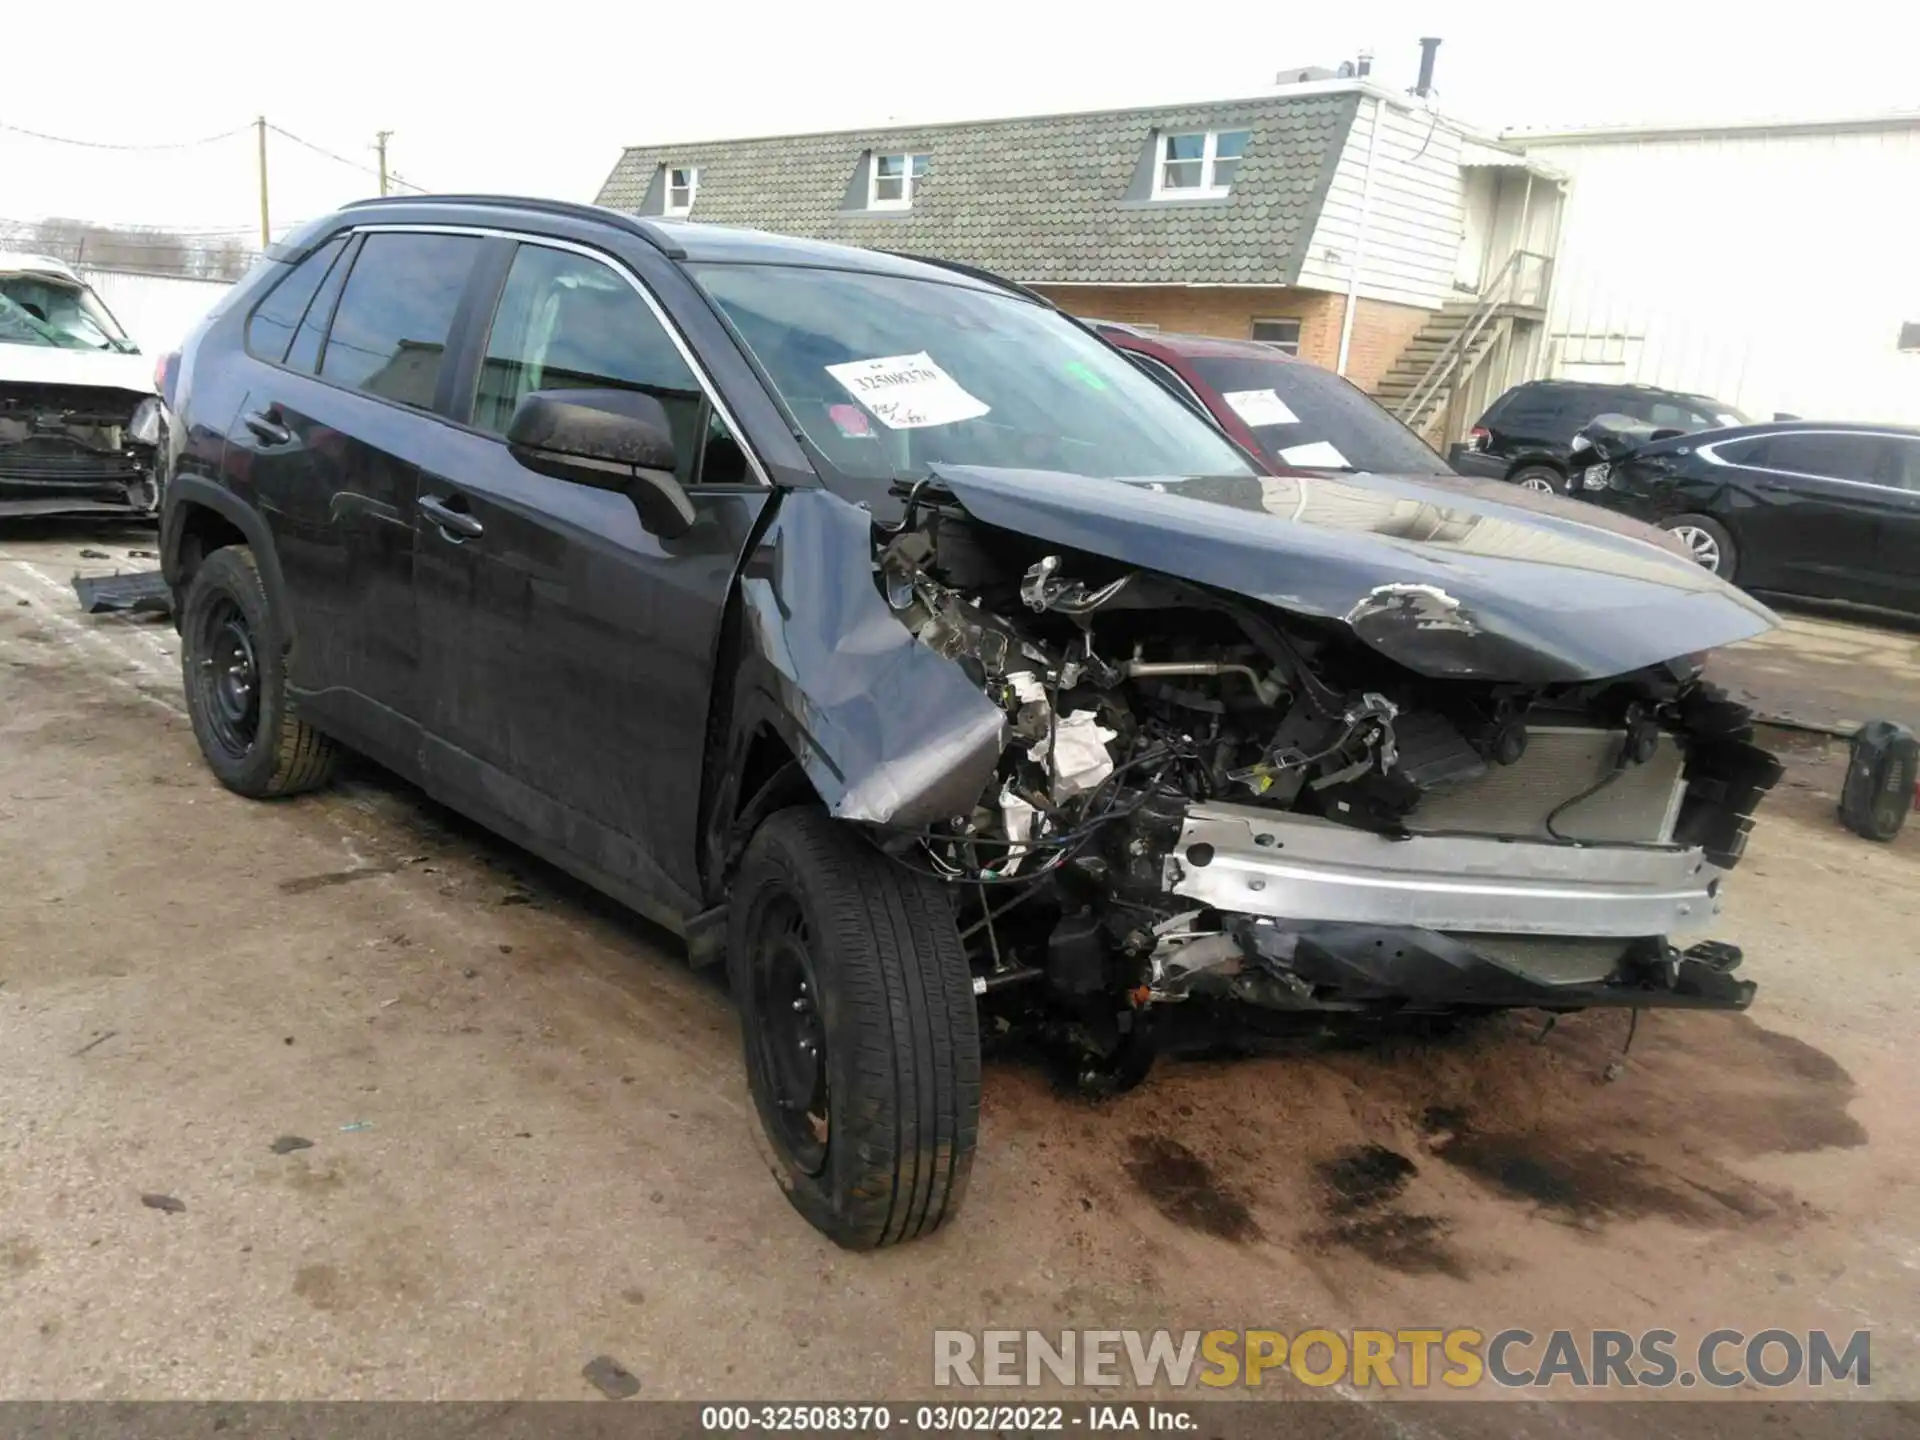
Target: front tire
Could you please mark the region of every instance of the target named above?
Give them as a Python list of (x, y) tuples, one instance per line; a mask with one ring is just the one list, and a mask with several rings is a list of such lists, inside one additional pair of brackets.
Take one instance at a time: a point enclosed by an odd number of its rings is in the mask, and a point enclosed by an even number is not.
[(1541, 465), (1522, 466), (1509, 476), (1509, 481), (1524, 489), (1541, 493), (1565, 495), (1571, 492), (1568, 478), (1550, 467)]
[(226, 787), (251, 798), (280, 797), (319, 787), (330, 779), (336, 758), (333, 742), (293, 715), (286, 696), (285, 651), (282, 634), (250, 547), (230, 546), (212, 551), (196, 570), (186, 590), (180, 623), (183, 681), (192, 728), (209, 767)]
[(1692, 514), (1686, 514), (1662, 520), (1659, 527), (1672, 533), (1685, 544), (1692, 559), (1719, 577), (1730, 582), (1735, 578), (1738, 560), (1737, 548), (1732, 536), (1721, 523), (1708, 516)]
[(970, 971), (944, 887), (884, 857), (848, 827), (811, 806), (780, 811), (763, 822), (746, 851), (732, 895), (727, 948), (729, 978), (740, 1014), (748, 1076), (771, 1168), (792, 1204), (808, 1221), (844, 1248), (864, 1251), (929, 1234), (958, 1213), (977, 1138), (980, 1074), (979, 1035)]

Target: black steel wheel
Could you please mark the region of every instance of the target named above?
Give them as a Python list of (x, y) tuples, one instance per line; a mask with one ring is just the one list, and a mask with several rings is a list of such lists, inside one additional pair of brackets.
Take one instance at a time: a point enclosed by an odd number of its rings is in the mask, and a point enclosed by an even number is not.
[(225, 753), (236, 760), (243, 760), (257, 740), (259, 716), (259, 675), (254, 636), (244, 612), (230, 595), (217, 596), (199, 619), (200, 656), (189, 678), (200, 690), (200, 706), (208, 716), (210, 732)]
[(980, 1054), (971, 976), (946, 888), (883, 857), (853, 828), (810, 806), (780, 811), (763, 822), (746, 851), (731, 894), (727, 950), (729, 979), (740, 1011), (746, 1067), (769, 1166), (796, 1210), (837, 1244), (862, 1251), (926, 1235), (958, 1213), (971, 1167), (978, 1125)]
[(288, 795), (324, 784), (331, 774), (336, 756), (332, 742), (294, 715), (286, 693), (284, 630), (278, 623), (251, 549), (232, 545), (207, 554), (189, 581), (181, 607), (183, 687), (195, 735), (209, 767), (228, 788), (254, 798)]
[(778, 893), (762, 909), (751, 942), (756, 949), (751, 959), (755, 1014), (761, 1019), (752, 1041), (758, 1045), (784, 1147), (800, 1170), (818, 1176), (825, 1163), (832, 1128), (826, 1038), (805, 915), (794, 896)]

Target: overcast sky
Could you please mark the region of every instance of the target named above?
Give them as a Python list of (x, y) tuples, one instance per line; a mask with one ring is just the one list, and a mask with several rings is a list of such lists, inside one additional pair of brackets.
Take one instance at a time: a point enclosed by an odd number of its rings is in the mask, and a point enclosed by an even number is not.
[[(473, 5), (387, 0), (271, 5), (255, 0), (181, 0), (162, 6), (95, 0), (69, 29), (36, 23), (31, 41), (12, 47), (0, 91), (0, 124), (111, 144), (187, 140), (249, 125), (255, 115), (370, 169), (373, 131), (390, 128), (394, 169), (427, 187), (591, 198), (625, 144), (1264, 94), (1282, 66), (1329, 65), (1371, 48), (1377, 78), (1397, 88), (1413, 83), (1421, 34), (1442, 36), (1436, 78), (1442, 109), (1488, 127), (1920, 110), (1920, 5), (1823, 0), (1790, 26), (1761, 9), (1661, 0), (1613, 0), (1607, 4), (1369, 0), (1335, 4), (1048, 5), (1042, 0), (823, 5), (707, 0), (696, 5), (570, 3)], [(198, 148), (130, 153), (59, 146), (0, 129), (0, 220), (60, 214), (112, 221), (251, 231), (258, 225), (253, 130)], [(271, 134), (270, 188), (275, 231), (376, 189), (372, 176), (321, 156)]]

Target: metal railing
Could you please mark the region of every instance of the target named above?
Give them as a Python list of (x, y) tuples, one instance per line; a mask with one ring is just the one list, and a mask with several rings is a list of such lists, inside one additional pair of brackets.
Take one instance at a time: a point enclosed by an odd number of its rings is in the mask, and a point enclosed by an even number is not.
[(1417, 429), (1427, 408), (1449, 379), (1455, 387), (1464, 382), (1483, 331), (1511, 305), (1544, 306), (1550, 282), (1552, 258), (1546, 254), (1524, 250), (1512, 251), (1491, 283), (1484, 288), (1475, 307), (1393, 412), (1404, 422)]

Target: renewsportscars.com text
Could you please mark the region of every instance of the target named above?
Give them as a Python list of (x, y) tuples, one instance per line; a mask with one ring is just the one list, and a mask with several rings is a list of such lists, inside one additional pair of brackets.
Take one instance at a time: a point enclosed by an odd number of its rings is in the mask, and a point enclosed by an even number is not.
[(1672, 1330), (1498, 1330), (1421, 1328), (1332, 1330), (1317, 1328), (1291, 1332), (1264, 1329), (1191, 1331), (1083, 1330), (1076, 1331), (946, 1330), (934, 1332), (933, 1379), (935, 1386), (1233, 1387), (1292, 1381), (1311, 1386), (1387, 1389), (1547, 1388), (1551, 1387), (1643, 1389), (1814, 1386), (1871, 1384), (1871, 1332), (1716, 1329), (1685, 1341)]

